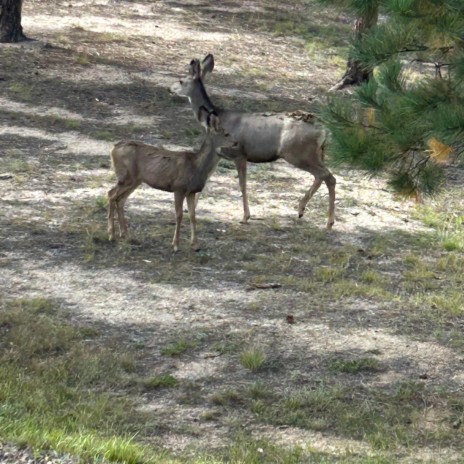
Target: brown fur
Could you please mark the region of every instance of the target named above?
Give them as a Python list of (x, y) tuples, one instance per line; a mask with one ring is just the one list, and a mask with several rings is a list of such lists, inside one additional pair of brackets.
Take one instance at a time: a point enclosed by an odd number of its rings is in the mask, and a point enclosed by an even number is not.
[(324, 146), (327, 132), (317, 123), (313, 114), (301, 110), (288, 113), (247, 113), (222, 109), (214, 105), (208, 96), (202, 79), (214, 70), (214, 57), (209, 53), (201, 63), (197, 60), (191, 60), (188, 75), (171, 86), (170, 91), (180, 96), (188, 97), (194, 114), (198, 115), (198, 109), (204, 107), (217, 114), (222, 126), (234, 138), (238, 145), (237, 149), (226, 153), (228, 158), (234, 161), (237, 169), (242, 196), (244, 213), (242, 223), (248, 222), (250, 215), (248, 203), (246, 179), (247, 173), (247, 162), (260, 163), (273, 162), (280, 158), (300, 169), (310, 173), (315, 177), (313, 183), (299, 203), (298, 208), (299, 218), (303, 215), (307, 203), (324, 182), (329, 192), (329, 211), (327, 228), (331, 229), (335, 220), (336, 179), (324, 163)]
[(121, 238), (127, 234), (127, 224), (124, 214), (124, 203), (130, 195), (140, 184), (145, 183), (154, 188), (174, 193), (176, 216), (176, 227), (172, 245), (177, 252), (179, 241), (179, 236), (184, 198), (187, 198), (188, 207), (191, 224), (191, 240), (192, 248), (198, 249), (196, 234), (195, 207), (195, 194), (202, 191), (210, 175), (219, 161), (217, 154), (219, 147), (228, 143), (223, 133), (218, 128), (216, 120), (212, 117), (213, 124), (209, 128), (205, 141), (198, 152), (185, 151), (175, 152), (136, 141), (122, 141), (116, 144), (111, 153), (112, 162), (117, 178), (117, 185), (108, 192), (109, 203), (108, 212), (108, 231), (110, 240), (114, 240), (114, 214), (117, 209)]

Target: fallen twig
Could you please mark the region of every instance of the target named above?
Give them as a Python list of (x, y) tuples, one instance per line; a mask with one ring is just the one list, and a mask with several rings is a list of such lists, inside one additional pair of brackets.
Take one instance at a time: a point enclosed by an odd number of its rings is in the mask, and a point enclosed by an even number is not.
[(249, 282), (246, 291), (251, 291), (259, 289), (270, 289), (281, 288), (282, 286), (281, 284), (277, 283), (255, 283)]

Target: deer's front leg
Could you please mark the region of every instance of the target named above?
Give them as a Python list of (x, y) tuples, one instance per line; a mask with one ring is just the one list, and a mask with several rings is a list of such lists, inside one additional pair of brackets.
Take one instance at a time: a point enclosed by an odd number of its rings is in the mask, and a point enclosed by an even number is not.
[(125, 204), (128, 198), (133, 192), (137, 187), (139, 185), (133, 185), (133, 184), (126, 187), (125, 192), (118, 196), (117, 202), (116, 200), (118, 215), (118, 219), (120, 227), (120, 237), (122, 238), (127, 237), (128, 231), (128, 225), (125, 216), (124, 212)]
[(179, 247), (179, 242), (180, 230), (183, 214), (183, 205), (185, 194), (180, 192), (175, 192), (174, 195), (175, 210), (176, 218), (176, 224), (175, 231), (172, 244), (174, 252), (177, 252)]
[(247, 162), (245, 157), (241, 156), (234, 159), (237, 170), (239, 179), (239, 183), (242, 195), (243, 207), (244, 211), (244, 215), (241, 223), (246, 224), (250, 218), (250, 212), (248, 204), (247, 191), (246, 181), (247, 171)]
[(195, 251), (199, 251), (199, 246), (197, 241), (196, 230), (196, 212), (195, 214), (196, 200), (197, 198), (195, 194), (191, 193), (187, 197), (187, 203), (190, 220), (191, 234), (191, 248)]

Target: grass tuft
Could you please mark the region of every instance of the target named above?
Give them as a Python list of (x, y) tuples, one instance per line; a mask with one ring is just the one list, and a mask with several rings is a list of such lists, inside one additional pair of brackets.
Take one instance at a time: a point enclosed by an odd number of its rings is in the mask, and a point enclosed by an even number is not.
[(240, 361), (242, 366), (252, 371), (257, 371), (263, 368), (266, 360), (266, 356), (261, 348), (250, 348), (243, 352), (240, 357)]

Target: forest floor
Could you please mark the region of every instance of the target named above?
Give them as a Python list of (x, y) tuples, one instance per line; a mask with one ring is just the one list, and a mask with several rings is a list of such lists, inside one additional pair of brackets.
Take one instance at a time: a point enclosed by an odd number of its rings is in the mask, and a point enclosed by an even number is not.
[[(343, 73), (350, 28), (349, 18), (307, 1), (286, 2), (189, 0), (185, 1), (31, 0), (24, 2), (23, 28), (36, 41), (0, 47), (0, 196), (0, 312), (32, 310), (37, 318), (45, 303), (50, 319), (87, 330), (88, 343), (106, 347), (127, 361), (121, 384), (107, 386), (107, 394), (131, 400), (119, 430), (146, 446), (164, 450), (187, 461), (210, 455), (236, 462), (291, 462), (339, 462), (463, 462), (464, 323), (462, 222), (464, 169), (459, 164), (449, 168), (446, 193), (421, 206), (394, 196), (383, 178), (368, 178), (356, 170), (333, 168), (337, 181), (336, 221), (332, 231), (325, 231), (329, 196), (324, 185), (310, 202), (303, 218), (297, 219), (297, 202), (312, 183), (311, 176), (283, 162), (249, 166), (248, 185), (252, 218), (248, 225), (240, 224), (243, 208), (234, 165), (222, 160), (199, 203), (197, 215), (200, 252), (189, 251), (189, 217), (184, 218), (180, 251), (173, 254), (170, 244), (174, 230), (173, 195), (140, 186), (125, 206), (131, 230), (131, 240), (109, 243), (106, 230), (106, 193), (115, 183), (108, 154), (116, 141), (129, 138), (177, 149), (199, 147), (203, 134), (186, 100), (169, 94), (168, 88), (186, 73), (189, 61), (213, 52), (217, 66), (206, 84), (213, 100), (223, 107), (258, 111), (309, 110), (323, 103), (327, 91)], [(0, 406), (0, 440), (30, 444), (5, 428)], [(56, 443), (39, 439), (37, 446)]]

